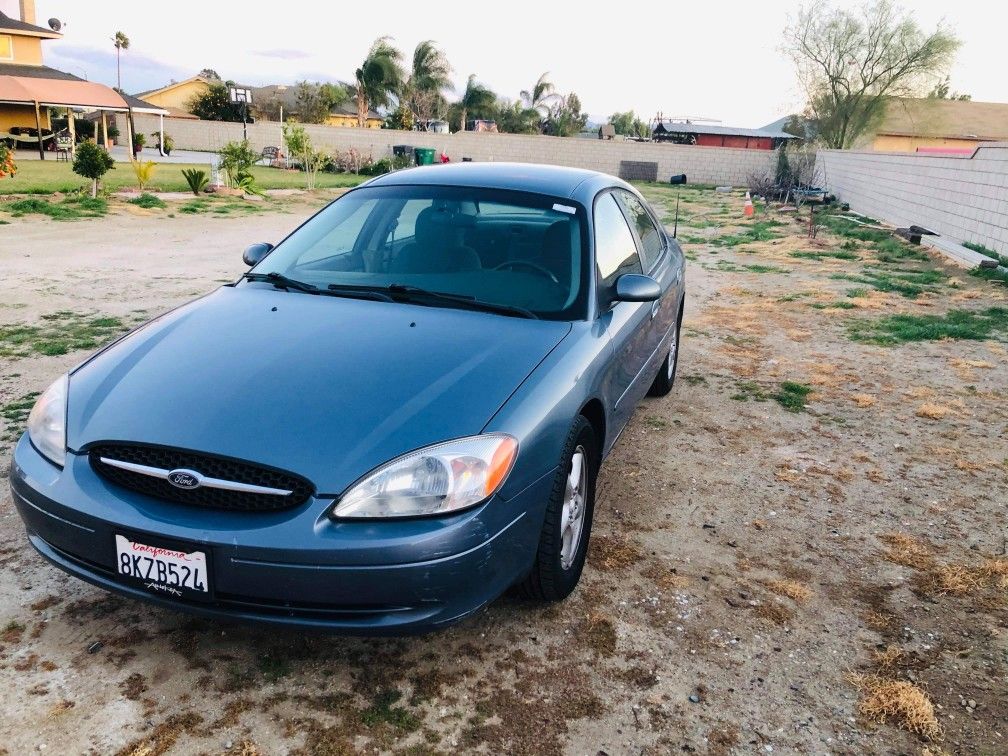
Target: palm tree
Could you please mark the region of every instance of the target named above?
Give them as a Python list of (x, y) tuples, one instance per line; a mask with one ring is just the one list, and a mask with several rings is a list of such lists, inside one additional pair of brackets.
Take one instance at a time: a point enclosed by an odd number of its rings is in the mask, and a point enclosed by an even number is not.
[(121, 92), (121, 80), (120, 59), (121, 51), (124, 50), (129, 49), (130, 43), (129, 38), (121, 31), (117, 31), (112, 39), (117, 52), (117, 87)]
[(538, 79), (531, 91), (523, 90), (520, 94), (521, 99), (526, 108), (536, 110), (542, 115), (546, 115), (553, 101), (560, 97), (556, 92), (554, 84), (547, 79), (549, 72), (544, 72)]
[(477, 81), (475, 74), (471, 74), (468, 78), (466, 88), (458, 104), (460, 115), (461, 126), (460, 130), (466, 131), (468, 112), (482, 112), (493, 108), (496, 103), (496, 96), (489, 88)]
[(373, 108), (390, 106), (396, 97), (402, 92), (405, 75), (401, 65), (402, 53), (391, 44), (391, 38), (386, 36), (379, 38), (374, 42), (360, 68), (355, 71), (355, 82), (349, 88), (350, 94), (356, 101), (359, 127), (365, 127), (368, 111)]
[(405, 89), (405, 93), (414, 113), (419, 120), (425, 121), (430, 119), (436, 111), (442, 111), (446, 103), (444, 92), (455, 90), (451, 78), (452, 68), (443, 52), (430, 40), (419, 42), (414, 51), (412, 67)]

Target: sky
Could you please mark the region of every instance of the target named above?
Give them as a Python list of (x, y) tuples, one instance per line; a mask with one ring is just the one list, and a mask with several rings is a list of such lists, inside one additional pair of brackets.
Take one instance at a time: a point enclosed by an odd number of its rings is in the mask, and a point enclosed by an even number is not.
[[(719, 2), (610, 4), (512, 0), (503, 3), (459, 2), (312, 2), (305, 0), (254, 3), (219, 0), (152, 2), (36, 0), (38, 24), (53, 16), (63, 22), (64, 39), (44, 43), (45, 64), (94, 81), (115, 85), (115, 52), (110, 38), (121, 29), (132, 43), (122, 56), (123, 89), (133, 94), (192, 76), (207, 66), (226, 78), (253, 85), (311, 80), (330, 81), (349, 80), (375, 38), (389, 34), (409, 58), (417, 41), (433, 39), (446, 51), (460, 90), (471, 72), (500, 95), (515, 98), (545, 71), (561, 92), (576, 92), (593, 121), (605, 121), (612, 112), (632, 110), (647, 120), (660, 111), (667, 117), (709, 118), (734, 126), (759, 127), (802, 108), (802, 99), (791, 63), (780, 51), (783, 28), (799, 6), (799, 0), (723, 0)], [(944, 20), (964, 42), (951, 74), (953, 90), (972, 94), (974, 100), (1008, 102), (1004, 29), (1008, 28), (1008, 4), (1001, 0), (916, 1), (903, 4), (926, 30)], [(0, 0), (0, 11), (17, 18), (17, 0)], [(835, 0), (838, 5), (856, 7), (859, 3)]]

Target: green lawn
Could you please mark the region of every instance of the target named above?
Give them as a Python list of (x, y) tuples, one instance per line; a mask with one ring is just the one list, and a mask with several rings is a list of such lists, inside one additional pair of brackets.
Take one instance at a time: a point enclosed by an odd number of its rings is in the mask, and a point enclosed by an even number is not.
[[(50, 194), (54, 192), (70, 192), (90, 185), (89, 181), (75, 174), (68, 163), (48, 159), (44, 161), (32, 160), (19, 161), (17, 174), (12, 178), (0, 178), (0, 195), (13, 194)], [(188, 186), (182, 174), (182, 170), (195, 167), (210, 172), (209, 164), (200, 165), (164, 163), (157, 165), (152, 180), (145, 188), (150, 191), (188, 191)], [(286, 188), (305, 188), (305, 178), (303, 173), (255, 165), (252, 170), (259, 187), (263, 189)], [(107, 173), (103, 181), (103, 186), (108, 192), (126, 188), (137, 188), (136, 178), (131, 165), (117, 162), (115, 167)], [(318, 173), (316, 184), (317, 188), (338, 188), (355, 186), (367, 178), (351, 174)]]

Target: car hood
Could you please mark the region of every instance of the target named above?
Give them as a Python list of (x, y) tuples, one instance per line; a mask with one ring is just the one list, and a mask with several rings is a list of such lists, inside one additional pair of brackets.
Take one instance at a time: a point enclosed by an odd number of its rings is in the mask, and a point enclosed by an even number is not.
[(312, 481), (320, 493), (338, 494), (368, 470), (408, 451), (449, 439), (478, 433), (524, 379), (570, 331), (570, 323), (514, 318), (474, 311), (308, 295), (251, 285), (224, 288), (155, 320), (108, 347), (71, 373), (67, 422), (68, 447), (77, 451), (97, 441), (139, 442), (188, 449), (242, 459), (298, 473)]

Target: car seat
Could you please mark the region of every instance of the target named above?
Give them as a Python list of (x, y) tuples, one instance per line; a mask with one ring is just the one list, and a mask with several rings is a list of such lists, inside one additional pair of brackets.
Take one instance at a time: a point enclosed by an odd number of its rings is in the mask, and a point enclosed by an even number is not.
[(470, 216), (454, 213), (445, 208), (429, 207), (421, 211), (416, 218), (414, 241), (404, 246), (390, 265), (390, 273), (441, 273), (479, 270), (482, 266), (478, 254), (471, 248), (460, 243), (461, 233), (473, 220)]

